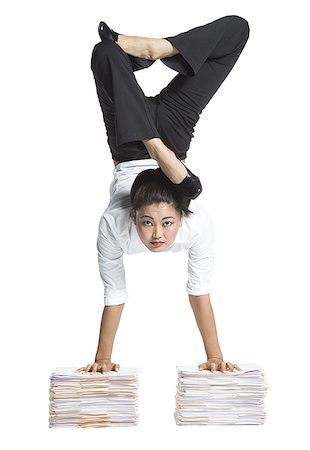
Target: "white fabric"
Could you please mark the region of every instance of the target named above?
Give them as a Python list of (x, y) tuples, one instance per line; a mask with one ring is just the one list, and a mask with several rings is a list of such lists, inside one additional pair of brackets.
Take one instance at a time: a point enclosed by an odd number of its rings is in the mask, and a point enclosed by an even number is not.
[[(110, 185), (110, 201), (99, 222), (98, 238), (97, 243), (99, 268), (104, 287), (104, 305), (115, 305), (127, 302), (128, 297), (123, 259), (123, 253), (132, 254), (150, 250), (144, 245), (140, 239), (135, 225), (130, 217), (130, 189), (138, 173), (151, 168), (155, 169), (159, 167), (158, 163), (152, 159), (121, 162), (114, 168), (112, 181)], [(213, 267), (214, 256), (213, 245), (214, 240), (213, 233), (213, 226), (209, 216), (199, 203), (198, 198), (190, 201), (189, 209), (194, 212), (187, 217), (184, 216), (182, 225), (179, 229), (174, 242), (164, 251), (178, 252), (184, 249), (188, 251), (188, 279), (186, 285), (186, 291), (193, 295), (204, 295), (210, 293), (210, 279)]]

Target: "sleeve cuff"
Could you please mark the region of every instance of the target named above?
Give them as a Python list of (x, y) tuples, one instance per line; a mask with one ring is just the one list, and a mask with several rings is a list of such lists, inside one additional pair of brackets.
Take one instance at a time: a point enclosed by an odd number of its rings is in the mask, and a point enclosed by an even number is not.
[(127, 289), (114, 289), (106, 288), (104, 292), (104, 305), (108, 306), (113, 305), (117, 305), (125, 303), (128, 301), (128, 296)]
[(201, 285), (197, 287), (189, 286), (188, 283), (186, 286), (186, 290), (188, 294), (195, 295), (197, 296), (210, 294), (212, 291), (211, 287), (209, 284)]

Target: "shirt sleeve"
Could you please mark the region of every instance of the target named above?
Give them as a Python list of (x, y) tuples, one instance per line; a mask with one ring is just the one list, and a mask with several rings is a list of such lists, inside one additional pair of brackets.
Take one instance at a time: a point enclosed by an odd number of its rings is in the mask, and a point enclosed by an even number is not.
[(196, 231), (194, 234), (192, 243), (188, 251), (188, 280), (186, 286), (187, 294), (196, 295), (205, 295), (211, 292), (211, 287), (210, 280), (213, 269), (214, 259), (214, 241), (213, 226), (209, 215), (205, 212), (199, 212), (197, 216)]
[(111, 305), (116, 305), (125, 303), (128, 299), (128, 295), (126, 287), (126, 282), (124, 265), (123, 260), (123, 251), (117, 242), (107, 218), (103, 215), (100, 219), (97, 243), (99, 270), (104, 286), (104, 304), (108, 306)]

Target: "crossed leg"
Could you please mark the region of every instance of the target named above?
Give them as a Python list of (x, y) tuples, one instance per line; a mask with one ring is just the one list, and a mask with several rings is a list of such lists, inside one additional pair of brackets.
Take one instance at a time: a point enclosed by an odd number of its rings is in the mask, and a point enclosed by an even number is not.
[[(249, 36), (249, 26), (246, 20), (238, 16), (226, 16), (173, 37), (166, 38), (180, 51), (176, 56), (162, 59), (162, 63), (179, 72), (157, 96), (160, 107), (157, 128), (163, 140), (169, 142), (173, 148), (178, 149), (180, 155), (186, 156), (193, 134), (194, 128), (202, 112), (232, 70), (245, 46)], [(181, 123), (176, 134), (172, 128), (176, 128), (178, 123)], [(170, 136), (173, 136), (174, 142), (169, 141)]]
[[(158, 141), (162, 140), (179, 153), (179, 159), (184, 160), (192, 136), (192, 132), (200, 114), (234, 66), (249, 36), (249, 27), (246, 20), (238, 16), (227, 16), (175, 36), (158, 39), (133, 37), (119, 35), (118, 45), (110, 41), (102, 42), (96, 45), (93, 52), (91, 67), (94, 74), (99, 100), (103, 113), (108, 115), (105, 121), (112, 130), (110, 140), (117, 144), (119, 149), (124, 146), (125, 151), (129, 150), (128, 157), (134, 159), (145, 158), (147, 154), (142, 142), (154, 138)], [(156, 127), (147, 106), (146, 98), (134, 75), (129, 57), (125, 50), (139, 57), (146, 55), (158, 58), (169, 67), (179, 73), (156, 97), (161, 108)], [(114, 161), (119, 162), (117, 156)], [(134, 142), (135, 146), (129, 146)]]
[[(164, 38), (153, 38), (137, 36), (132, 36), (119, 34), (118, 38), (116, 42), (122, 49), (126, 53), (135, 57), (144, 58), (152, 60), (156, 60), (161, 59), (166, 57), (170, 57), (174, 56), (179, 53), (178, 49), (172, 45), (169, 41)], [(113, 160), (115, 166), (121, 162), (119, 161)], [(185, 164), (186, 160), (184, 159), (180, 161)]]

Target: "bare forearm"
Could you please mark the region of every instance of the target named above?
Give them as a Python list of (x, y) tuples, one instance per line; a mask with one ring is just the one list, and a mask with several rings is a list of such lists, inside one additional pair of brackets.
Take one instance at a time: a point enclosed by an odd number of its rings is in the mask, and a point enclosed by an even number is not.
[(101, 322), (100, 333), (97, 351), (95, 360), (103, 359), (107, 359), (111, 360), (112, 353), (114, 340), (124, 306), (124, 303), (119, 305), (105, 306), (103, 312)]
[(201, 334), (203, 341), (206, 353), (208, 358), (214, 357), (223, 358), (223, 356), (219, 345), (215, 321), (210, 299), (209, 294), (200, 296), (189, 295), (190, 304), (193, 310), (197, 325)]
[(157, 161), (160, 167), (165, 174), (173, 183), (178, 184), (182, 182), (187, 175), (187, 170), (183, 163), (176, 157), (175, 153), (166, 146), (160, 138), (153, 138), (142, 141), (151, 157), (153, 159)]

